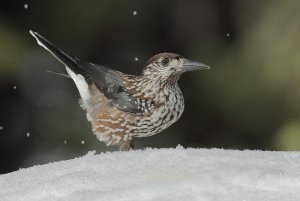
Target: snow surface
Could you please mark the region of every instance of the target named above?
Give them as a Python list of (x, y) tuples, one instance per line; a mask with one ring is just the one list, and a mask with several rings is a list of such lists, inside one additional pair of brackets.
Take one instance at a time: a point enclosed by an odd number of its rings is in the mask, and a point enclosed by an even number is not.
[(97, 155), (92, 151), (80, 158), (36, 166), (0, 176), (0, 201), (12, 201), (24, 200), (33, 201), (38, 200), (49, 201), (53, 200), (74, 201), (92, 201), (96, 200), (103, 201), (142, 201), (146, 200), (165, 201), (191, 201), (195, 200), (228, 201), (265, 201), (269, 200), (275, 201), (300, 200), (300, 152), (277, 152), (255, 151), (239, 151), (215, 149), (185, 149), (181, 147), (174, 149), (150, 149), (126, 152), (104, 153)]

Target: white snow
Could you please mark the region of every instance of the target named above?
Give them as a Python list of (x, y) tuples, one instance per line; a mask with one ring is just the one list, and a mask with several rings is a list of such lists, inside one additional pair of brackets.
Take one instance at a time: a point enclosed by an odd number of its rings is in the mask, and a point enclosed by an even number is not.
[(28, 4), (24, 4), (24, 9), (27, 10), (28, 8)]
[(15, 86), (13, 86), (13, 89), (16, 90), (18, 88)]
[(226, 37), (230, 37), (230, 33), (228, 33), (227, 32)]
[(137, 62), (139, 59), (140, 58), (136, 57), (133, 59)]
[(3, 130), (3, 126), (0, 126), (0, 130)]
[(85, 141), (83, 140), (81, 140), (81, 144), (85, 144)]
[(136, 10), (134, 11), (133, 12), (134, 17), (136, 14), (137, 16), (137, 11)]
[(150, 149), (126, 152), (103, 153), (96, 156), (93, 151), (82, 157), (70, 160), (52, 163), (46, 165), (36, 166), (0, 176), (0, 201), (34, 201), (38, 200), (49, 201), (55, 200), (68, 201), (81, 201), (85, 200), (92, 201), (142, 201), (146, 200), (165, 201), (192, 201), (196, 200), (215, 201), (298, 201), (300, 197), (300, 152), (277, 152), (255, 151), (239, 151), (215, 149), (185, 149), (178, 147), (174, 149)]
[(30, 137), (30, 133), (28, 131), (26, 134), (26, 137), (30, 138), (28, 137)]

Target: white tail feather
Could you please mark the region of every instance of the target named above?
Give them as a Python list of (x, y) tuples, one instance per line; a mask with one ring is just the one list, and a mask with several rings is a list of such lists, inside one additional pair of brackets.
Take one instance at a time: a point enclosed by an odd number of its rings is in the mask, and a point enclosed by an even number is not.
[(90, 99), (91, 95), (90, 93), (88, 84), (85, 79), (81, 74), (75, 74), (70, 68), (66, 66), (66, 68), (65, 66), (67, 72), (73, 80), (76, 86), (77, 87), (83, 102), (84, 107), (86, 108), (87, 106), (87, 101)]

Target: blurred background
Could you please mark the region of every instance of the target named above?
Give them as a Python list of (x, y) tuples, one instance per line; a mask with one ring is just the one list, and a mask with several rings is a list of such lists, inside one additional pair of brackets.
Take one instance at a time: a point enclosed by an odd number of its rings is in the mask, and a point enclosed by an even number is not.
[(117, 148), (108, 148), (92, 134), (91, 127), (78, 103), (79, 93), (71, 80), (45, 72), (49, 70), (63, 72), (65, 68), (38, 44), (27, 31), (32, 29), (40, 33), (62, 49), (85, 60), (104, 65), (131, 74), (139, 74), (147, 59), (159, 52), (176, 52), (188, 58), (211, 65), (211, 70), (186, 74), (181, 79), (179, 83), (184, 95), (186, 104), (185, 112), (178, 122), (159, 135), (138, 140), (137, 148), (154, 147), (175, 147), (179, 144), (185, 147), (267, 150), (300, 150), (300, 1), (274, 1), (202, 0), (188, 1), (178, 0), (154, 1), (134, 0), (130, 1), (118, 0), (72, 0), (57, 1), (19, 0), (11, 1), (1, 0), (0, 5), (0, 137), (0, 173), (6, 173), (34, 165), (82, 156), (90, 150), (97, 150), (97, 152), (113, 151)]

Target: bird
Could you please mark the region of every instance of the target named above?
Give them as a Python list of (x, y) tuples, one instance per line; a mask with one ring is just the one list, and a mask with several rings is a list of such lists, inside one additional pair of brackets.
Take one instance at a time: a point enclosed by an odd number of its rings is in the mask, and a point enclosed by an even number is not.
[(37, 43), (48, 51), (60, 62), (65, 66), (67, 74), (59, 74), (71, 78), (74, 82), (79, 92), (80, 98), (80, 104), (82, 109), (86, 111), (87, 120), (91, 123), (92, 129), (98, 140), (105, 142), (107, 146), (113, 145), (118, 146), (120, 151), (127, 151), (135, 149), (135, 139), (154, 135), (160, 133), (179, 119), (184, 110), (184, 97), (178, 85), (178, 81), (183, 73), (191, 71), (209, 69), (210, 67), (203, 63), (187, 59), (180, 55), (175, 53), (159, 53), (150, 58), (145, 64), (140, 75), (131, 75), (97, 64), (85, 61), (69, 54), (58, 48), (38, 33), (30, 30), (30, 34), (36, 39)]

